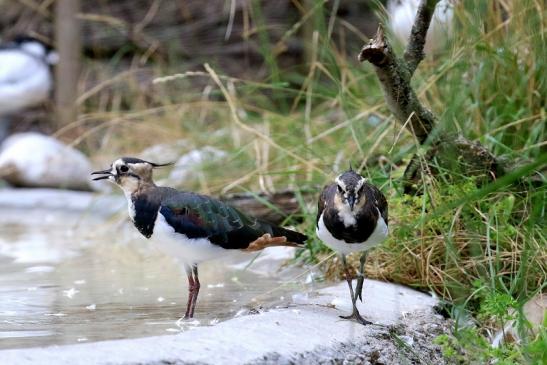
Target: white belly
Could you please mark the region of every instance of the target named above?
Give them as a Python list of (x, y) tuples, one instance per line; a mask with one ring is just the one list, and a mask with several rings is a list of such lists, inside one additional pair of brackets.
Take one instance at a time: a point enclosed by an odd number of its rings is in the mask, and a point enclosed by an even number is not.
[(153, 234), (151, 239), (159, 250), (169, 256), (179, 261), (190, 265), (225, 256), (231, 250), (226, 250), (219, 246), (212, 244), (205, 238), (192, 239), (183, 234), (177, 233), (166, 221), (162, 214), (159, 212), (155, 222)]
[(376, 246), (385, 240), (388, 234), (388, 227), (380, 214), (380, 216), (375, 229), (368, 239), (361, 243), (348, 243), (343, 240), (340, 240), (336, 238), (329, 232), (324, 223), (323, 218), (323, 214), (321, 214), (316, 231), (317, 236), (329, 247), (334, 250), (343, 254), (348, 254), (353, 252), (364, 251)]

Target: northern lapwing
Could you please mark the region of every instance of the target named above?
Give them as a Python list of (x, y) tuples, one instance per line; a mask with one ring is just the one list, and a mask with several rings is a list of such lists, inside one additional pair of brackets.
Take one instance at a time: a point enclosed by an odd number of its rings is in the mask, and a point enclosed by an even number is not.
[(187, 274), (189, 295), (186, 309), (185, 318), (192, 318), (200, 287), (198, 275), (198, 264), (204, 261), (221, 257), (236, 250), (253, 252), (272, 246), (285, 246), (300, 247), (308, 237), (303, 234), (276, 226), (249, 216), (226, 204), (211, 197), (191, 192), (178, 191), (172, 188), (157, 186), (153, 180), (153, 169), (169, 164), (158, 164), (131, 157), (126, 157), (115, 160), (109, 169), (93, 172), (92, 175), (101, 175), (93, 180), (107, 179), (121, 187), (127, 199), (129, 215), (135, 226), (143, 236), (153, 240), (161, 250), (180, 261), (184, 266)]
[[(35, 38), (27, 36), (17, 36), (12, 41), (0, 45), (0, 118), (18, 111), (41, 103), (48, 99), (53, 84), (51, 66), (57, 62), (59, 56), (50, 46)], [(9, 126), (7, 120), (0, 123), (0, 135), (5, 135)]]
[[(340, 255), (349, 287), (353, 306), (353, 313), (349, 316), (340, 316), (345, 319), (354, 319), (363, 324), (371, 324), (361, 316), (356, 306), (357, 297), (362, 301), (362, 291), (364, 279), (364, 268), (368, 250), (376, 246), (386, 239), (388, 232), (388, 207), (386, 198), (378, 188), (367, 182), (365, 178), (350, 168), (349, 170), (339, 175), (332, 184), (325, 186), (319, 198), (316, 225), (316, 234), (325, 244)], [(352, 285), (352, 280), (346, 261), (346, 254), (362, 251), (360, 266), (355, 292)]]

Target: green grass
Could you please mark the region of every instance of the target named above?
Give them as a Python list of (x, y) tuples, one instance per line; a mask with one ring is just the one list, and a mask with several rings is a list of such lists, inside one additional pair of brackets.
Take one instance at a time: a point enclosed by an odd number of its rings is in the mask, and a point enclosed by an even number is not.
[[(486, 329), (499, 328), (511, 316), (522, 322), (521, 307), (535, 294), (545, 290), (547, 263), (545, 223), (546, 179), (542, 176), (533, 183), (529, 177), (547, 165), (545, 98), (547, 94), (546, 68), (545, 13), (543, 2), (530, 0), (513, 1), (508, 10), (485, 2), (466, 0), (457, 10), (456, 35), (443, 54), (424, 60), (412, 81), (421, 99), (439, 116), (441, 130), (460, 133), (471, 140), (480, 142), (498, 157), (519, 165), (491, 184), (479, 186), (474, 177), (449, 178), (451, 170), (423, 182), (422, 196), (404, 196), (400, 179), (406, 163), (416, 150), (415, 139), (390, 116), (371, 66), (357, 64), (355, 54), (347, 54), (330, 34), (332, 29), (343, 25), (318, 1), (310, 1), (302, 22), (297, 22), (290, 32), (301, 32), (311, 21), (310, 46), (307, 64), (283, 70), (277, 62), (278, 53), (268, 36), (258, 1), (252, 3), (253, 29), (261, 41), (260, 50), (270, 77), (262, 80), (241, 80), (222, 74), (214, 63), (203, 73), (190, 73), (154, 84), (152, 90), (139, 87), (134, 73), (121, 74), (101, 68), (94, 70), (101, 80), (113, 80), (83, 101), (84, 115), (63, 132), (65, 136), (78, 135), (74, 143), (86, 151), (102, 151), (92, 157), (103, 164), (120, 155), (133, 155), (150, 145), (188, 139), (188, 150), (208, 144), (229, 152), (226, 161), (204, 165), (202, 177), (180, 183), (184, 188), (213, 193), (292, 189), (299, 193), (303, 213), (298, 228), (314, 237), (315, 210), (314, 199), (323, 185), (352, 163), (384, 191), (389, 198), (391, 237), (370, 255), (366, 275), (434, 292), (442, 298), (457, 324), (453, 335), (438, 339), (447, 357), (456, 362), (484, 363), (495, 359), (503, 363), (540, 363), (545, 353), (545, 330), (537, 335), (524, 335), (521, 345), (507, 344), (494, 351), (487, 343)], [(329, 251), (313, 237), (307, 250), (299, 253), (300, 259), (317, 262)], [(158, 65), (153, 69), (157, 77), (182, 72)], [(327, 277), (334, 278), (339, 270), (332, 259), (324, 266)], [(468, 318), (474, 318), (474, 326), (463, 325)]]

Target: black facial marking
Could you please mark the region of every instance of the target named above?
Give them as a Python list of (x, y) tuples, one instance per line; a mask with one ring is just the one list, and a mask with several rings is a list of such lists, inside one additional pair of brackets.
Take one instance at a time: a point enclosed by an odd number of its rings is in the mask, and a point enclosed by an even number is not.
[(153, 233), (155, 221), (157, 217), (159, 207), (160, 203), (146, 199), (146, 197), (133, 197), (133, 202), (135, 211), (134, 224), (141, 234), (143, 234), (146, 238), (150, 238)]
[(155, 168), (156, 167), (161, 167), (173, 165), (173, 163), (172, 162), (166, 163), (161, 164), (143, 160), (138, 158), (130, 157), (122, 157), (121, 159), (124, 163), (129, 164), (145, 163), (150, 165)]

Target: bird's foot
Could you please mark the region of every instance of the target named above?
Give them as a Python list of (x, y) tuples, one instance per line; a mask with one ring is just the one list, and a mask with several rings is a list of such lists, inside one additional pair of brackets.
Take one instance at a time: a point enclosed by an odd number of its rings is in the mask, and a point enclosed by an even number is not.
[(363, 325), (370, 325), (374, 323), (372, 322), (367, 320), (362, 317), (358, 311), (353, 311), (353, 312), (351, 315), (347, 316), (339, 316), (340, 318), (348, 320), (354, 320), (359, 323)]

